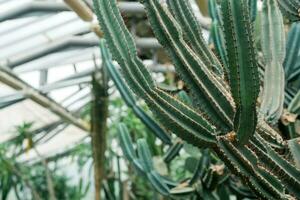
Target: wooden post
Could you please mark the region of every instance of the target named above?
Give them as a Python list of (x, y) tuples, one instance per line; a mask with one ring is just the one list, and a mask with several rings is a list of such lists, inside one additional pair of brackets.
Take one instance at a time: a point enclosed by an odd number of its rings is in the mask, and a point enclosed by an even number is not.
[(95, 200), (101, 200), (101, 192), (102, 184), (104, 177), (104, 170), (105, 172), (104, 165), (105, 160), (106, 140), (107, 125), (108, 109), (108, 85), (107, 76), (104, 69), (102, 67), (102, 73), (96, 71), (93, 75), (92, 85), (93, 87), (93, 96), (91, 114), (91, 139), (93, 155), (94, 165), (94, 170), (95, 192)]

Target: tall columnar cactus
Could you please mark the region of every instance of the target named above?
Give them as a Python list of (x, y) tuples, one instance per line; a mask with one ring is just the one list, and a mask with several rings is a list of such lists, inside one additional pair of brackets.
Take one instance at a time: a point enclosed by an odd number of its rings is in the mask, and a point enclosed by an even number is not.
[[(241, 178), (255, 193), (260, 199), (287, 199), (300, 198), (300, 171), (294, 166), (293, 161), (285, 158), (279, 153), (283, 150), (289, 151), (288, 147), (279, 134), (262, 120), (257, 120), (256, 102), (259, 92), (259, 86), (258, 69), (252, 33), (252, 26), (249, 8), (248, 0), (221, 0), (221, 10), (223, 15), (226, 45), (226, 54), (228, 61), (228, 72), (223, 71), (229, 79), (229, 84), (223, 79), (224, 75), (216, 73), (215, 67), (219, 65), (213, 54), (203, 42), (196, 42), (200, 28), (186, 0), (172, 0), (173, 6), (169, 2), (167, 7), (156, 0), (145, 0), (141, 1), (145, 7), (149, 21), (158, 40), (167, 51), (178, 73), (186, 83), (191, 93), (193, 104), (189, 105), (179, 99), (157, 87), (149, 72), (138, 57), (136, 48), (132, 37), (126, 28), (116, 4), (116, 0), (94, 0), (95, 10), (109, 48), (114, 58), (121, 66), (125, 79), (134, 93), (144, 99), (147, 104), (157, 118), (165, 128), (187, 142), (201, 148), (210, 148), (224, 161), (230, 170)], [(151, 164), (146, 166), (146, 160), (139, 159), (151, 173)], [(142, 148), (139, 155), (146, 155)], [(198, 28), (182, 28), (192, 26)], [(208, 56), (214, 60), (207, 60)]]
[(102, 40), (100, 42), (100, 47), (103, 65), (107, 70), (110, 77), (114, 83), (121, 95), (125, 103), (132, 109), (135, 114), (154, 134), (157, 137), (163, 142), (166, 144), (170, 145), (172, 144), (171, 137), (168, 133), (167, 133), (148, 115), (136, 104), (136, 100), (127, 85), (126, 85), (119, 72), (114, 65), (112, 61), (111, 56), (106, 47), (105, 42), (106, 41)]
[(264, 60), (266, 64), (265, 69), (264, 82), (264, 86), (261, 110), (264, 116), (268, 121), (272, 123), (276, 123), (280, 117), (283, 111), (284, 99), (285, 83), (283, 65), (284, 60), (285, 56), (285, 34), (282, 15), (280, 11), (276, 0), (265, 0), (263, 3), (263, 8), (261, 17), (262, 31), (262, 49)]

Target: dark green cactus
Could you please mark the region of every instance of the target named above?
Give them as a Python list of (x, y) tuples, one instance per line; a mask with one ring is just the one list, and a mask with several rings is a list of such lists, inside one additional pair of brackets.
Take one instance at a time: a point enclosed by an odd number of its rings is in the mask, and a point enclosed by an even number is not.
[(213, 42), (215, 49), (224, 66), (224, 70), (226, 70), (228, 75), (228, 69), (227, 67), (228, 63), (226, 55), (225, 45), (224, 36), (222, 29), (223, 22), (221, 14), (219, 5), (217, 4), (216, 0), (209, 0), (209, 13), (212, 20), (211, 29), (211, 38)]
[[(127, 83), (135, 94), (144, 99), (149, 107), (165, 129), (171, 132), (183, 140), (200, 148), (210, 148), (222, 159), (230, 170), (237, 175), (252, 189), (256, 196), (262, 199), (287, 199), (300, 198), (300, 171), (294, 166), (293, 162), (279, 153), (283, 149), (290, 152), (286, 141), (262, 119), (258, 120), (257, 107), (257, 98), (259, 94), (260, 80), (258, 76), (258, 64), (254, 42), (249, 4), (248, 0), (222, 0), (221, 5), (226, 52), (228, 63), (228, 71), (222, 70), (225, 75), (218, 74), (219, 63), (200, 37), (200, 29), (187, 1), (177, 0), (169, 1), (168, 7), (162, 4), (157, 0), (145, 0), (141, 1), (145, 7), (149, 21), (158, 40), (167, 51), (177, 71), (189, 88), (193, 103), (190, 105), (157, 87), (149, 72), (138, 57), (135, 45), (132, 38), (123, 21), (116, 4), (116, 0), (94, 0), (95, 10), (109, 48), (114, 58), (120, 65)], [(145, 148), (145, 142), (139, 142), (138, 149), (140, 159), (134, 159), (137, 157), (132, 153), (128, 153), (130, 159), (138, 165), (147, 176), (148, 180), (166, 192), (166, 180), (153, 171), (152, 164), (145, 158), (150, 156)], [(128, 146), (130, 142), (125, 140), (123, 147)], [(229, 84), (224, 80), (226, 75), (229, 79)], [(206, 177), (207, 181), (213, 179)]]
[(256, 61), (256, 56), (254, 46), (252, 24), (250, 22), (249, 8), (245, 1), (222, 1), (221, 11), (223, 15), (225, 42), (227, 52), (227, 56), (229, 72), (228, 76), (231, 90), (236, 106), (236, 111), (234, 119), (235, 125), (234, 129), (237, 134), (237, 138), (241, 143), (245, 144), (255, 131), (257, 122), (256, 103), (259, 91), (259, 82), (258, 69)]

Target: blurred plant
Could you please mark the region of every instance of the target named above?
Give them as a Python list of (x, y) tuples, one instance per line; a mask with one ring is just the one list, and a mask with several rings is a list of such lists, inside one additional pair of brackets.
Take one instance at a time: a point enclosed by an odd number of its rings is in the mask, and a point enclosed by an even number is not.
[[(0, 189), (1, 199), (5, 200), (11, 197), (10, 192), (14, 191), (14, 196), (18, 199), (32, 199), (36, 200), (47, 199), (81, 199), (86, 195), (89, 185), (83, 186), (82, 180), (79, 181), (79, 185), (74, 186), (70, 185), (66, 176), (62, 175), (58, 175), (56, 171), (49, 169), (47, 162), (39, 153), (35, 147), (33, 126), (33, 122), (29, 123), (25, 122), (19, 126), (16, 126), (16, 136), (10, 140), (1, 144), (0, 149)], [(18, 156), (29, 151), (30, 150), (35, 151), (41, 161), (37, 164), (21, 163), (17, 162)], [(31, 192), (29, 193), (28, 188)]]

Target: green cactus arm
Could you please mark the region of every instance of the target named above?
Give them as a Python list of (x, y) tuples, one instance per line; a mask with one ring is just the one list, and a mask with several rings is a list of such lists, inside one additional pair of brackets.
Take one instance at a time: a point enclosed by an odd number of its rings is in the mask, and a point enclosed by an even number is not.
[(161, 127), (136, 104), (136, 100), (133, 95), (132, 93), (122, 78), (120, 74), (112, 62), (111, 57), (109, 53), (105, 43), (105, 40), (101, 40), (100, 43), (100, 48), (102, 57), (102, 61), (110, 76), (117, 88), (125, 102), (133, 111), (140, 120), (160, 139), (165, 143), (171, 145), (172, 143), (170, 135), (164, 131)]
[(256, 153), (261, 159), (261, 161), (264, 165), (264, 167), (273, 172), (276, 176), (280, 177), (280, 179), (284, 185), (287, 190), (298, 198), (300, 198), (300, 171), (293, 166), (289, 161), (285, 159), (271, 148), (259, 135), (256, 135), (253, 139), (252, 145), (253, 149)]
[(222, 19), (221, 19), (222, 17), (220, 13), (220, 10), (216, 0), (209, 0), (208, 3), (209, 14), (212, 20), (212, 21), (216, 21), (220, 23), (221, 23)]
[(224, 72), (224, 76), (228, 81), (228, 73), (229, 75), (228, 68), (228, 63), (227, 59), (226, 54), (225, 44), (223, 30), (222, 32), (223, 22), (220, 7), (217, 3), (216, 0), (209, 0), (209, 5), (208, 3), (209, 9), (209, 13), (212, 20), (211, 28), (210, 32), (210, 36), (214, 45), (215, 49), (215, 50), (217, 54), (221, 60), (223, 64)]
[(213, 135), (215, 131), (214, 127), (200, 114), (196, 112), (173, 97), (156, 87), (152, 79), (150, 74), (137, 56), (135, 47), (132, 39), (123, 21), (116, 5), (116, 1), (94, 0), (95, 10), (102, 29), (104, 31), (106, 40), (114, 57), (119, 63), (122, 68), (125, 79), (133, 91), (139, 96), (143, 98), (164, 127), (179, 136), (195, 144), (202, 145), (214, 145), (215, 141), (215, 136)]
[(189, 185), (191, 186), (196, 183), (200, 178), (200, 180), (204, 177), (205, 173), (205, 172), (209, 166), (211, 158), (210, 157), (210, 151), (208, 149), (204, 149), (202, 152), (201, 158), (199, 160), (197, 164), (196, 170), (195, 171), (192, 177), (189, 181)]
[[(169, 7), (183, 29), (184, 35), (185, 40), (190, 43), (195, 53), (197, 53), (206, 66), (220, 76), (223, 74), (223, 68), (221, 64), (214, 54), (209, 48), (206, 43), (202, 35), (202, 29), (193, 12), (190, 4), (188, 1), (176, 0), (168, 0), (167, 2)], [(221, 81), (223, 80), (218, 80)]]
[(288, 141), (288, 145), (293, 157), (296, 167), (300, 170), (300, 138), (296, 138)]
[(212, 23), (211, 28), (211, 37), (213, 41), (213, 43), (217, 53), (222, 61), (225, 67), (224, 67), (226, 72), (226, 76), (228, 75), (228, 71), (227, 67), (228, 63), (226, 55), (225, 45), (224, 41), (224, 37), (223, 33), (220, 28), (219, 22), (214, 20)]
[[(146, 177), (156, 191), (165, 196), (171, 196), (169, 184), (173, 188), (178, 186), (178, 184), (165, 178), (158, 174), (154, 167), (150, 150), (148, 145), (145, 139), (139, 139), (137, 142), (137, 155), (135, 152), (129, 134), (127, 127), (123, 124), (119, 124), (118, 129), (119, 137), (122, 150), (127, 159), (131, 162), (140, 174)], [(186, 194), (186, 190), (176, 192), (176, 196), (179, 195)], [(194, 190), (190, 190), (189, 189), (190, 193), (194, 193)]]
[(179, 99), (187, 105), (192, 105), (192, 101), (188, 94), (184, 91), (180, 91), (177, 95)]
[(300, 69), (300, 45), (298, 45), (300, 42), (300, 22), (296, 23), (293, 23), (288, 34), (286, 48), (286, 56), (284, 62), (284, 67), (285, 71), (286, 81), (287, 83), (291, 79), (291, 75), (298, 69), (296, 68)]
[(298, 91), (298, 92), (294, 98), (291, 102), (288, 107), (288, 111), (294, 114), (299, 115), (300, 115), (300, 91)]
[(285, 55), (285, 35), (282, 15), (280, 11), (276, 0), (267, 0), (263, 2), (263, 7), (261, 16), (262, 32), (262, 50), (264, 58), (266, 65), (264, 79), (264, 87), (261, 107), (261, 111), (264, 115), (267, 121), (273, 124), (277, 122), (281, 115), (283, 111), (284, 97), (284, 91), (285, 83), (284, 76), (283, 63)]
[(145, 139), (141, 139), (137, 140), (137, 149), (138, 155), (141, 161), (143, 168), (146, 173), (148, 173), (154, 170), (154, 168), (152, 160), (152, 156), (148, 145)]
[[(296, 115), (297, 117), (300, 116), (300, 90), (295, 96), (290, 103), (288, 107), (288, 111), (291, 113)], [(286, 126), (288, 126), (288, 130), (289, 132), (290, 138), (296, 138), (300, 136), (296, 129), (296, 122), (291, 122)]]
[(256, 20), (257, 14), (257, 0), (248, 0), (248, 2), (250, 10), (251, 21), (254, 22)]
[(158, 175), (156, 171), (154, 171), (151, 154), (150, 153), (149, 148), (146, 142), (142, 140), (138, 140), (138, 145), (137, 149), (138, 149), (139, 158), (138, 158), (136, 153), (135, 153), (129, 133), (127, 128), (124, 124), (120, 124), (118, 127), (119, 138), (121, 147), (123, 152), (126, 157), (133, 165), (139, 173), (147, 177), (153, 187), (160, 193), (167, 196), (169, 193), (169, 189), (167, 185), (162, 178)]
[(260, 120), (260, 122), (257, 127), (257, 132), (271, 147), (278, 150), (282, 150), (285, 148), (286, 144), (283, 139), (281, 135), (279, 134), (264, 121), (262, 120)]
[(169, 148), (165, 154), (164, 153), (163, 159), (165, 163), (170, 163), (178, 154), (179, 156), (179, 153), (183, 146), (183, 142), (180, 140), (177, 141), (171, 146)]
[(123, 124), (122, 123), (118, 125), (117, 130), (118, 128), (118, 133), (120, 145), (125, 156), (133, 165), (140, 174), (143, 174), (144, 172), (141, 162), (137, 159), (137, 155), (133, 147), (132, 141), (129, 134), (127, 127)]
[(277, 0), (280, 6), (281, 10), (286, 17), (291, 21), (299, 21), (300, 19), (300, 0)]
[(234, 119), (235, 130), (237, 133), (237, 138), (241, 143), (245, 144), (253, 134), (254, 134), (257, 122), (256, 104), (259, 88), (259, 78), (254, 45), (252, 33), (252, 25), (250, 21), (249, 8), (246, 0), (235, 1), (231, 0), (222, 0), (221, 9), (223, 15), (224, 27), (224, 32), (226, 43), (226, 47), (229, 70), (229, 80), (232, 92), (236, 105), (236, 113)]
[(232, 193), (239, 197), (240, 196), (252, 199), (255, 199), (256, 197), (251, 191), (251, 190), (244, 186), (240, 186), (238, 187), (236, 183), (233, 180), (229, 179), (229, 188), (231, 189)]
[(161, 194), (165, 196), (169, 196), (170, 194), (170, 190), (167, 185), (159, 175), (154, 171), (153, 171), (149, 173), (148, 172), (147, 177), (152, 186)]
[(219, 83), (217, 79), (202, 62), (196, 54), (195, 55), (188, 45), (183, 39), (183, 33), (174, 17), (170, 13), (167, 8), (163, 6), (156, 0), (146, 0), (141, 2), (144, 4), (148, 18), (155, 34), (160, 43), (165, 47), (173, 61), (176, 69), (190, 88), (194, 98), (201, 102), (201, 103), (195, 105), (198, 109), (205, 111), (212, 122), (218, 127), (225, 132), (231, 129), (232, 125), (233, 109), (232, 101), (230, 99), (230, 95), (223, 86)]
[(168, 186), (165, 182), (163, 178), (156, 172), (153, 165), (152, 156), (148, 145), (145, 139), (139, 139), (137, 142), (137, 148), (138, 154), (143, 166), (143, 168), (146, 174), (148, 179), (154, 188), (161, 194), (165, 196), (167, 196), (170, 194), (170, 190)]
[[(257, 169), (257, 159), (255, 155), (244, 146), (240, 145), (237, 147), (230, 143), (226, 137), (222, 136), (223, 137), (219, 137), (219, 144), (218, 142), (220, 148), (215, 150), (218, 155), (235, 174), (239, 175), (242, 179), (257, 195), (266, 199), (283, 199), (282, 194), (282, 189), (274, 187), (278, 185), (270, 182)], [(251, 155), (252, 159), (248, 160), (247, 156)]]

